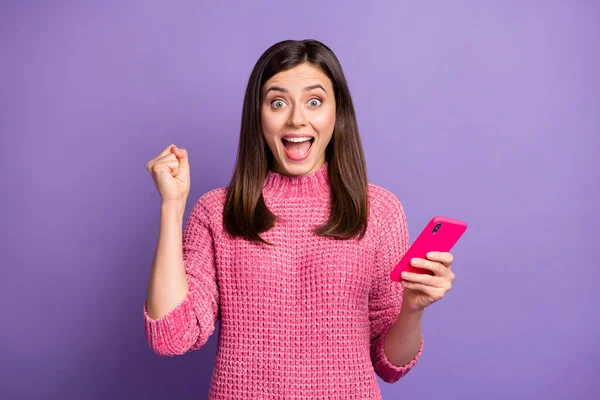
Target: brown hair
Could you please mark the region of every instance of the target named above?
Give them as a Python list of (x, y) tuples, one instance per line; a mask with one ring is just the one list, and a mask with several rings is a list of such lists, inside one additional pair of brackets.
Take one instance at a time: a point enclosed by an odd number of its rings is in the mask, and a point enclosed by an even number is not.
[(309, 63), (323, 71), (331, 80), (335, 95), (336, 109), (336, 120), (331, 140), (326, 149), (325, 156), (328, 163), (328, 177), (330, 184), (330, 214), (327, 222), (315, 230), (314, 234), (343, 239), (351, 238), (358, 234), (361, 240), (367, 228), (368, 210), (368, 187), (365, 161), (353, 104), (348, 86), (339, 61), (331, 49), (319, 41), (307, 39), (301, 41), (287, 40), (274, 44), (261, 55), (251, 73), (244, 98), (239, 144), (235, 169), (228, 187), (223, 217), (224, 228), (232, 236), (241, 236), (247, 239), (273, 245), (260, 237), (260, 233), (273, 227), (278, 218), (266, 207), (262, 192), (263, 186), (269, 170), (273, 165), (273, 156), (264, 139), (261, 122), (262, 90), (264, 83), (274, 75), (303, 63)]

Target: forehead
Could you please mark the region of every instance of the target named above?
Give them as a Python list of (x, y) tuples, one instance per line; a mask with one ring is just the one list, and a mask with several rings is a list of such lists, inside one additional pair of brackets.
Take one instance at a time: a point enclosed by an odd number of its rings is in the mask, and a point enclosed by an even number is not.
[(308, 63), (304, 63), (290, 69), (279, 72), (266, 81), (263, 87), (263, 91), (271, 85), (275, 85), (285, 87), (291, 90), (296, 89), (300, 90), (305, 87), (316, 83), (320, 83), (327, 89), (332, 89), (332, 83), (325, 73), (324, 73), (318, 68)]

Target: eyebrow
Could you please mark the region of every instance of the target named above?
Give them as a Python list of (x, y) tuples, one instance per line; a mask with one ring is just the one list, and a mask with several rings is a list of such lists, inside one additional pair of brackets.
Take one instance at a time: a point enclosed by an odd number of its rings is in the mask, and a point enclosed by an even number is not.
[[(284, 93), (288, 93), (288, 90), (284, 88), (276, 86), (270, 86), (265, 92), (264, 96), (266, 96), (267, 95), (269, 91), (279, 91)], [(315, 84), (304, 88), (303, 91), (308, 91), (319, 88), (323, 90), (326, 94), (327, 92), (321, 84)]]

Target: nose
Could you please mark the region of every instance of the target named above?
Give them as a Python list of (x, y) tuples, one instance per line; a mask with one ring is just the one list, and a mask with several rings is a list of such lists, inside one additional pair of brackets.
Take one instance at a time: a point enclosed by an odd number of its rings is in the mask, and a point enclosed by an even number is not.
[(291, 109), (290, 115), (288, 121), (288, 125), (295, 127), (303, 126), (306, 124), (306, 120), (302, 106), (296, 105), (294, 105)]

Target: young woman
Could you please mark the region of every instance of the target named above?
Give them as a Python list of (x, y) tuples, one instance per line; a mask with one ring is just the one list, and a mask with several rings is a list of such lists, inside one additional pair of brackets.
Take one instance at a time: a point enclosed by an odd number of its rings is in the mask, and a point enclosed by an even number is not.
[(386, 382), (396, 382), (414, 366), (423, 350), (422, 317), (425, 308), (445, 295), (454, 279), (451, 253), (440, 253), (413, 260), (413, 264), (434, 271), (434, 276), (409, 274), (399, 284), (388, 277), (409, 246), (405, 214), (399, 199), (388, 190), (367, 182), (366, 167), (352, 100), (339, 60), (327, 46), (315, 40), (286, 41), (271, 46), (258, 60), (250, 76), (244, 100), (237, 161), (230, 185), (204, 194), (193, 206), (182, 235), (183, 216), (190, 185), (188, 152), (171, 144), (147, 164), (162, 199), (160, 230), (143, 310), (149, 347), (159, 355), (175, 356), (204, 346), (220, 320), (217, 352), (209, 394), (210, 399), (287, 399), (300, 398), (381, 399), (376, 373)]

